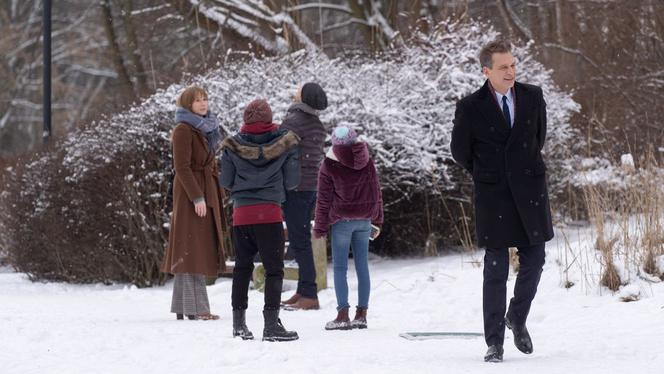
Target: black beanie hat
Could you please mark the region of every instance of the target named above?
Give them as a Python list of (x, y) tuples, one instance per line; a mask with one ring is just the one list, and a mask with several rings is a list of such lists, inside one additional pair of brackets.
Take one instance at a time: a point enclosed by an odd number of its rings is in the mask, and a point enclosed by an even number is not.
[(323, 110), (327, 108), (328, 104), (326, 93), (324, 91), (321, 86), (316, 83), (311, 82), (303, 85), (301, 92), (301, 96), (302, 102), (317, 110)]

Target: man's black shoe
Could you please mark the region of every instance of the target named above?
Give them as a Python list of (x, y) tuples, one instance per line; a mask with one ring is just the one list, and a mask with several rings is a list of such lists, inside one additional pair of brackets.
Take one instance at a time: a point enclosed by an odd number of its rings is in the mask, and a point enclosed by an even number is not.
[(512, 330), (514, 338), (514, 343), (518, 350), (526, 354), (531, 354), (533, 351), (533, 347), (531, 338), (525, 325), (517, 326), (511, 322), (509, 318), (505, 317), (505, 323), (506, 327)]
[(501, 345), (491, 345), (488, 349), (486, 354), (484, 357), (484, 361), (487, 362), (502, 362), (503, 360), (503, 346)]

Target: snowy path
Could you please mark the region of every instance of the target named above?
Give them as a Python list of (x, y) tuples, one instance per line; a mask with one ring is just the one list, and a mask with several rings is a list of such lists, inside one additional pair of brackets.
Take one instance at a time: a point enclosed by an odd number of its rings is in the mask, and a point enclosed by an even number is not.
[[(230, 280), (222, 279), (209, 289), (212, 310), (222, 315), (221, 321), (176, 321), (169, 312), (171, 283), (162, 288), (144, 289), (122, 286), (77, 286), (54, 283), (30, 283), (23, 274), (0, 270), (0, 371), (5, 374), (52, 373), (263, 373), (288, 371), (294, 373), (600, 373), (659, 373), (664, 363), (664, 282), (645, 286), (642, 300), (630, 303), (620, 302), (618, 296), (577, 286), (568, 290), (560, 286), (559, 240), (549, 244), (547, 261), (537, 297), (531, 311), (528, 327), (533, 337), (535, 352), (528, 356), (516, 351), (508, 331), (505, 347), (505, 363), (488, 365), (481, 360), (486, 348), (483, 339), (410, 341), (397, 337), (402, 331), (481, 331), (481, 268), (471, 265), (473, 258), (459, 254), (430, 259), (398, 260), (374, 260), (371, 265), (373, 283), (367, 331), (326, 332), (323, 324), (334, 317), (334, 291), (329, 289), (320, 293), (321, 311), (281, 312), (286, 328), (297, 330), (301, 340), (290, 343), (245, 342), (231, 338), (230, 299)], [(262, 332), (262, 294), (251, 290), (247, 324), (258, 337)], [(355, 282), (351, 276), (351, 305), (355, 300)], [(509, 288), (513, 286), (514, 276), (510, 275)]]

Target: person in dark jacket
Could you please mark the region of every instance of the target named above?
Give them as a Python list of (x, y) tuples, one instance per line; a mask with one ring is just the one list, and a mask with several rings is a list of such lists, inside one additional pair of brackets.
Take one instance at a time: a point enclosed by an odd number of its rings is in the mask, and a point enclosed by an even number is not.
[(283, 280), (283, 255), (285, 243), (281, 205), (285, 199), (285, 191), (298, 186), (300, 170), (298, 148), (299, 136), (272, 123), (272, 111), (266, 100), (254, 100), (246, 108), (243, 116), (244, 122), (240, 132), (222, 143), (221, 171), (219, 183), (230, 192), (230, 197), (233, 204), (233, 240), (236, 258), (233, 273), (232, 298), (233, 318), (233, 335), (246, 339), (254, 339), (246, 324), (245, 312), (248, 306), (248, 289), (254, 267), (253, 260), (258, 252), (265, 268), (265, 296), (263, 341), (288, 341), (298, 339), (298, 334), (283, 327), (279, 318), (280, 299)]
[[(335, 290), (337, 301), (337, 317), (325, 325), (326, 330), (335, 330), (367, 327), (367, 313), (370, 291), (370, 281), (368, 263), (368, 252), (369, 240), (378, 237), (383, 221), (383, 211), (382, 196), (378, 175), (366, 143), (357, 141), (357, 135), (351, 127), (341, 126), (335, 129), (332, 135), (332, 147), (327, 154), (319, 172), (318, 181), (318, 200), (316, 206), (314, 233), (315, 237), (324, 237), (331, 230), (331, 239)], [(352, 322), (349, 318), (348, 288), (347, 279), (348, 257), (351, 246), (358, 280), (358, 302), (355, 316)]]
[(288, 234), (289, 248), (298, 263), (298, 284), (296, 292), (292, 297), (281, 303), (290, 310), (297, 309), (319, 309), (317, 294), (316, 275), (311, 242), (311, 219), (316, 200), (317, 177), (320, 164), (324, 157), (324, 144), (326, 136), (326, 131), (319, 118), (319, 111), (326, 109), (327, 105), (327, 97), (321, 86), (315, 83), (307, 83), (298, 90), (283, 122), (281, 128), (290, 130), (297, 134), (301, 139), (299, 144), (300, 152), (301, 176), (300, 183), (296, 189), (286, 192), (286, 201), (283, 206)]
[[(554, 237), (546, 181), (545, 165), (542, 155), (546, 133), (546, 107), (541, 87), (515, 82), (515, 63), (508, 42), (494, 40), (480, 51), (480, 63), (487, 80), (482, 88), (459, 101), (456, 109), (451, 144), (451, 149), (454, 160), (471, 174), (474, 182), (474, 195), (477, 241), (480, 247), (485, 248), (484, 265), (483, 305), (485, 340), (489, 348), (484, 360), (493, 362), (502, 361), (505, 325), (512, 330), (516, 347), (524, 353), (532, 353), (533, 347), (526, 325), (526, 320), (537, 289), (545, 259), (545, 242)], [(508, 247), (517, 247), (520, 265), (512, 299), (506, 312), (506, 286), (509, 268)]]

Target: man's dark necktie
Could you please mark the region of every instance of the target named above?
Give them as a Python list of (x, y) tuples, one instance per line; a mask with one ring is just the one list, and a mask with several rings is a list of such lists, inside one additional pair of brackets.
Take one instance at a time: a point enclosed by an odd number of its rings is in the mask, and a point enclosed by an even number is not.
[(511, 118), (508, 104), (507, 103), (507, 98), (508, 97), (504, 96), (502, 98), (502, 110), (507, 122), (510, 127), (512, 127), (511, 122)]

